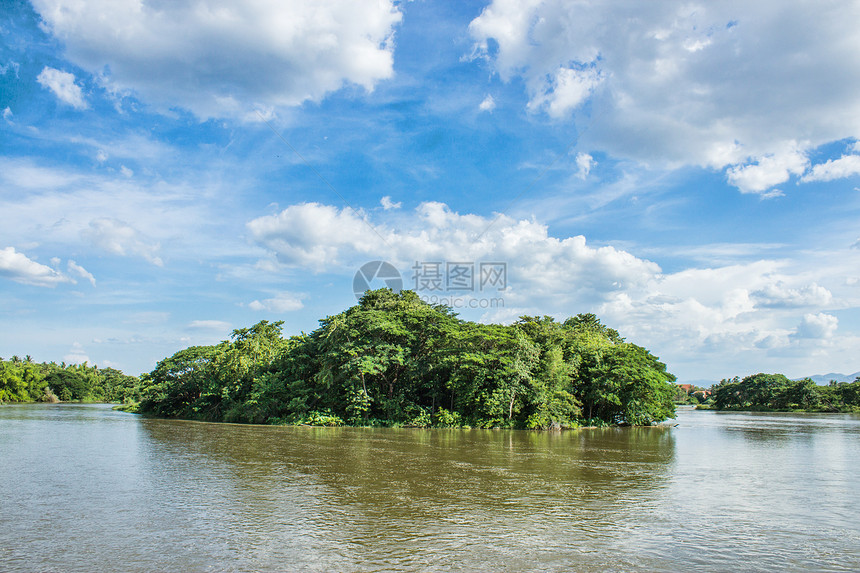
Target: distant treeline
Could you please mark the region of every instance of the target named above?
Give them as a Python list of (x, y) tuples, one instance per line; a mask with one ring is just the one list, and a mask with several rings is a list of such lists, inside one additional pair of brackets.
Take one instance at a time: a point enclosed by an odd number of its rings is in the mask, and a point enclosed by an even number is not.
[(673, 416), (674, 376), (646, 349), (624, 341), (618, 332), (601, 324), (593, 314), (581, 314), (560, 323), (549, 317), (523, 317), (511, 326), (480, 324), (459, 319), (448, 307), (426, 304), (413, 292), (382, 289), (365, 293), (359, 304), (320, 321), (320, 327), (311, 333), (285, 338), (281, 335), (282, 322), (263, 322), (234, 332), (231, 340), (212, 346), (189, 347), (160, 362), (150, 374), (141, 376), (142, 399), (137, 411), (151, 415), (217, 421), (285, 424), (543, 428), (614, 424), (647, 425)]
[(0, 402), (31, 402), (38, 401), (47, 402), (70, 401), (113, 402), (127, 402), (139, 399), (139, 379), (134, 376), (129, 376), (116, 369), (90, 366), (86, 363), (79, 365), (71, 365), (51, 363), (35, 363), (29, 355), (24, 358), (15, 356), (7, 360), (0, 359)]
[(820, 386), (809, 378), (793, 381), (781, 374), (766, 374), (760, 373), (742, 378), (724, 379), (712, 388), (713, 406), (719, 409), (762, 410), (795, 410), (829, 412), (843, 412), (860, 411), (860, 376), (853, 383), (840, 383), (832, 382), (827, 386)]

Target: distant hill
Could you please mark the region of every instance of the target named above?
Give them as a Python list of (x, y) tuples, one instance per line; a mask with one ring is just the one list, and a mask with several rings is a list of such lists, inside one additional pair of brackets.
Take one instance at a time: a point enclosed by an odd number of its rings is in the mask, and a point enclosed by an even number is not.
[(860, 371), (847, 375), (838, 373), (832, 373), (821, 375), (807, 376), (819, 385), (827, 385), (831, 380), (835, 380), (838, 382), (852, 382), (860, 375)]

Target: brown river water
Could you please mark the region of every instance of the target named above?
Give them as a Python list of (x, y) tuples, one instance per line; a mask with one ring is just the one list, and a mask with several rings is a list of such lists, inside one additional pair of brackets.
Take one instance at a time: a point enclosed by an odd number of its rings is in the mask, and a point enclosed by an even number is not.
[(860, 571), (860, 415), (721, 413), (680, 409), (671, 427), (615, 428), (557, 432), (277, 427), (231, 425), (148, 419), (111, 410), (109, 405), (0, 405), (0, 571)]

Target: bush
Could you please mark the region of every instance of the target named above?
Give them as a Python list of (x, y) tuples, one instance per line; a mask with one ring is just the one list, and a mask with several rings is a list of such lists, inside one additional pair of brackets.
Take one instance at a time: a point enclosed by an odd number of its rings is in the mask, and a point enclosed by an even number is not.
[(300, 423), (313, 426), (344, 426), (344, 420), (328, 411), (318, 412), (320, 411), (313, 411), (308, 413), (305, 419)]
[(434, 426), (439, 427), (462, 427), (462, 420), (460, 414), (457, 412), (450, 412), (443, 408), (439, 408), (434, 416)]

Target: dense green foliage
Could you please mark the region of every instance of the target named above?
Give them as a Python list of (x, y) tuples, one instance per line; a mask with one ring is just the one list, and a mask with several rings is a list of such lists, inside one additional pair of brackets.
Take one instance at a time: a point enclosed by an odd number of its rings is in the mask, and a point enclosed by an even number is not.
[(860, 376), (852, 383), (832, 383), (828, 386), (819, 386), (810, 378), (794, 381), (781, 374), (766, 374), (760, 373), (742, 378), (725, 379), (713, 388), (714, 407), (720, 409), (763, 410), (796, 410), (830, 412), (851, 411), (860, 410)]
[(414, 292), (367, 291), (358, 305), (320, 321), (320, 327), (311, 334), (282, 338), (281, 323), (263, 321), (250, 328), (234, 331), (232, 339), (213, 346), (187, 348), (161, 361), (151, 373), (142, 377), (142, 399), (138, 411), (154, 415), (218, 421), (328, 425), (375, 425), (509, 427), (534, 428), (569, 427), (584, 423), (648, 425), (673, 415), (674, 377), (645, 349), (623, 341), (617, 332), (602, 325), (594, 315), (579, 315), (560, 324), (549, 317), (524, 317), (512, 326), (486, 325), (459, 320), (447, 307), (424, 304)]
[(132, 376), (128, 376), (113, 368), (100, 368), (86, 364), (72, 365), (49, 363), (36, 363), (28, 356), (22, 359), (14, 355), (10, 360), (0, 360), (0, 402), (63, 401), (122, 402), (139, 400), (139, 378)]

